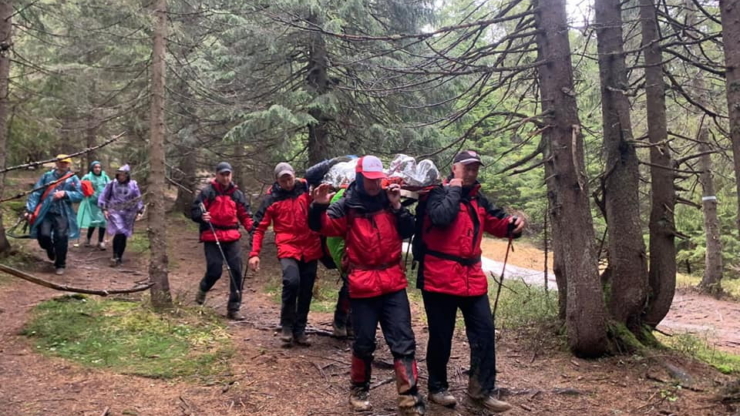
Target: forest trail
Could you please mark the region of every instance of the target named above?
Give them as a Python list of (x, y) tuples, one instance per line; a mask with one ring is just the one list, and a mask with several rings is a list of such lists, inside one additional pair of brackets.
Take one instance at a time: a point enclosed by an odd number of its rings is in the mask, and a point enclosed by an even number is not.
[[(230, 371), (219, 382), (206, 385), (185, 381), (152, 379), (87, 368), (72, 362), (37, 354), (28, 338), (18, 335), (35, 304), (60, 294), (26, 282), (14, 281), (0, 285), (0, 416), (62, 415), (67, 416), (99, 416), (107, 406), (111, 415), (302, 415), (351, 415), (347, 403), (350, 341), (312, 335), (313, 345), (308, 348), (282, 348), (274, 330), (278, 322), (279, 307), (264, 290), (265, 286), (279, 277), (279, 269), (274, 257), (274, 243), (268, 240), (261, 273), (247, 280), (244, 312), (249, 318), (246, 323), (230, 324), (229, 331), (237, 350), (230, 363)], [(542, 342), (555, 337), (550, 333), (526, 334), (503, 330), (499, 335), (497, 346), (499, 386), (505, 389), (506, 398), (516, 407), (506, 415), (653, 415), (710, 416), (726, 414), (723, 406), (711, 401), (714, 387), (727, 378), (708, 367), (670, 354), (663, 359), (685, 368), (696, 381), (692, 389), (679, 390), (657, 380), (670, 380), (661, 364), (645, 358), (617, 357), (588, 361), (574, 358), (555, 342)], [(63, 277), (54, 276), (50, 265), (42, 260), (38, 275), (57, 282), (97, 288), (128, 287), (146, 275), (145, 258), (131, 254), (121, 269), (107, 267), (109, 253), (81, 247), (71, 249), (70, 267)], [(189, 304), (203, 271), (202, 251), (195, 232), (182, 220), (176, 220), (170, 230), (172, 269), (170, 275), (171, 286), (176, 296)], [(371, 396), (375, 411), (366, 415), (387, 416), (395, 414), (395, 386), (392, 381), (391, 356), (379, 333)], [(449, 368), (452, 391), (462, 400), (464, 394), (469, 356), (463, 330), (458, 328)], [(414, 302), (412, 306), (413, 325), (417, 339), (421, 391), (426, 395), (426, 329), (422, 305)], [(454, 410), (429, 404), (429, 416), (475, 416), (485, 414), (465, 401)], [(223, 278), (210, 293), (206, 306), (225, 314), (227, 283)], [(312, 312), (309, 317), (309, 327), (330, 331), (332, 314)], [(321, 271), (322, 283), (334, 282), (336, 278), (332, 272)], [(44, 253), (32, 242), (28, 249), (40, 258)], [(516, 264), (515, 255), (509, 261)]]

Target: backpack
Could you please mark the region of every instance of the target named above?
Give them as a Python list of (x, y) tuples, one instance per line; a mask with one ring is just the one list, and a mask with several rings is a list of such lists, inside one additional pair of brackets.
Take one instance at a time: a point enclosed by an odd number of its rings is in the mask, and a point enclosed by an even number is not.
[(81, 183), (81, 190), (84, 197), (91, 197), (95, 192), (94, 187), (91, 181), (89, 180), (82, 180)]

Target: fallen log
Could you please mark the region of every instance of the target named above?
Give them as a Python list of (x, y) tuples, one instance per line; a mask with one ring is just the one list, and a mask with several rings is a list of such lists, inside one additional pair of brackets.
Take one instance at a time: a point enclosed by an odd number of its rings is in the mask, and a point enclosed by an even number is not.
[(60, 285), (34, 276), (5, 265), (0, 264), (0, 271), (1, 271), (10, 275), (30, 282), (41, 286), (56, 290), (84, 294), (104, 296), (140, 292), (150, 288), (155, 283), (151, 282), (141, 284), (129, 289), (109, 289), (99, 290), (80, 288), (64, 285)]

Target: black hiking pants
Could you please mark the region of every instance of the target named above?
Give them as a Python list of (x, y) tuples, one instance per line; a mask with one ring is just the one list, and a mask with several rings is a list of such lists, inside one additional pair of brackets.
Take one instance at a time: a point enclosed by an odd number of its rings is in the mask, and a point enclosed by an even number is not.
[[(242, 274), (242, 266), (241, 251), (239, 240), (231, 242), (221, 242), (221, 246), (232, 274), (229, 278), (230, 294), (227, 309), (230, 311), (239, 311), (241, 304)], [(204, 242), (204, 248), (207, 265), (206, 273), (200, 283), (200, 290), (207, 293), (221, 277), (223, 270), (223, 257), (216, 242)]]
[(113, 239), (113, 256), (115, 259), (122, 260), (122, 256), (125, 251), (127, 243), (127, 238), (125, 234), (116, 234)]
[(447, 377), (447, 364), (450, 357), (452, 341), (456, 320), (457, 308), (461, 310), (464, 320), (471, 353), (468, 393), (475, 399), (484, 399), (492, 393), (495, 387), (496, 376), (495, 365), (495, 335), (488, 295), (467, 297), (422, 291), (423, 299), (428, 322), (429, 334), (427, 351), (428, 385), (429, 394), (433, 394), (449, 388)]
[(291, 258), (282, 258), (280, 262), (282, 270), (282, 302), (280, 323), (283, 328), (290, 328), (295, 336), (304, 333), (307, 324), (307, 320), (313, 293), (313, 289), (316, 277), (318, 263), (316, 260), (308, 262), (299, 261)]
[(95, 229), (98, 228), (98, 243), (102, 243), (103, 242), (106, 229), (105, 227), (89, 227), (87, 233), (87, 239), (89, 242), (92, 238)]
[(54, 213), (48, 212), (44, 217), (39, 227), (37, 239), (41, 248), (45, 249), (49, 258), (54, 261), (55, 268), (65, 268), (68, 248), (68, 222), (65, 216)]
[(334, 317), (334, 325), (340, 328), (346, 328), (350, 331), (352, 329), (351, 322), (351, 312), (350, 314), (351, 306), (349, 294), (347, 275), (342, 274), (341, 278), (342, 280), (342, 285), (338, 293), (337, 304), (336, 302)]

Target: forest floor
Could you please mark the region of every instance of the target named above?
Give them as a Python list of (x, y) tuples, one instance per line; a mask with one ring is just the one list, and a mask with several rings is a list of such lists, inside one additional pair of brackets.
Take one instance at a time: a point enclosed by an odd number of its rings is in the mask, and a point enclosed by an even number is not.
[[(67, 416), (143, 415), (351, 415), (347, 402), (351, 341), (312, 334), (313, 345), (306, 348), (282, 348), (276, 332), (280, 310), (274, 293), (280, 274), (273, 241), (267, 241), (261, 271), (247, 279), (243, 311), (249, 319), (244, 323), (228, 323), (228, 334), (236, 348), (224, 376), (208, 383), (185, 379), (161, 379), (119, 374), (107, 369), (92, 368), (46, 354), (39, 354), (31, 339), (21, 334), (36, 304), (61, 294), (27, 282), (5, 278), (0, 283), (0, 416), (62, 415)], [(590, 360), (576, 359), (568, 353), (556, 329), (541, 328), (533, 330), (500, 330), (497, 338), (498, 384), (514, 407), (507, 415), (561, 415), (565, 416), (648, 415), (706, 416), (731, 415), (736, 411), (716, 401), (717, 387), (731, 379), (711, 367), (667, 349), (648, 356), (632, 355)], [(56, 276), (35, 242), (25, 241), (26, 250), (38, 260), (28, 268), (41, 277), (59, 283), (92, 288), (127, 288), (146, 277), (147, 255), (130, 250), (122, 268), (108, 268), (109, 253), (82, 247), (71, 248), (66, 275)], [(190, 304), (204, 269), (203, 254), (192, 224), (180, 217), (170, 217), (170, 286), (179, 303)], [(375, 410), (365, 415), (394, 415), (396, 408), (391, 356), (379, 333), (371, 396)], [(672, 320), (688, 325), (696, 325), (710, 313), (706, 307), (693, 307), (712, 301), (714, 306), (734, 308), (736, 303), (707, 299), (691, 291), (680, 291)], [(463, 328), (457, 328), (450, 366), (451, 390), (463, 400), (469, 356)], [(412, 295), (412, 314), (417, 343), (421, 392), (426, 393), (425, 362), (427, 336), (423, 309), (418, 296)], [(464, 400), (455, 410), (428, 404), (428, 416), (470, 416), (487, 414)], [(209, 295), (206, 306), (224, 315), (228, 280), (221, 279)], [(535, 268), (536, 249), (521, 245), (509, 259), (510, 264)], [(331, 331), (332, 312), (310, 312), (309, 326), (316, 329)], [(337, 279), (333, 272), (320, 271), (320, 285), (334, 285)], [(677, 368), (684, 373), (681, 385), (671, 379)], [(736, 325), (739, 318), (725, 315), (721, 322)]]

